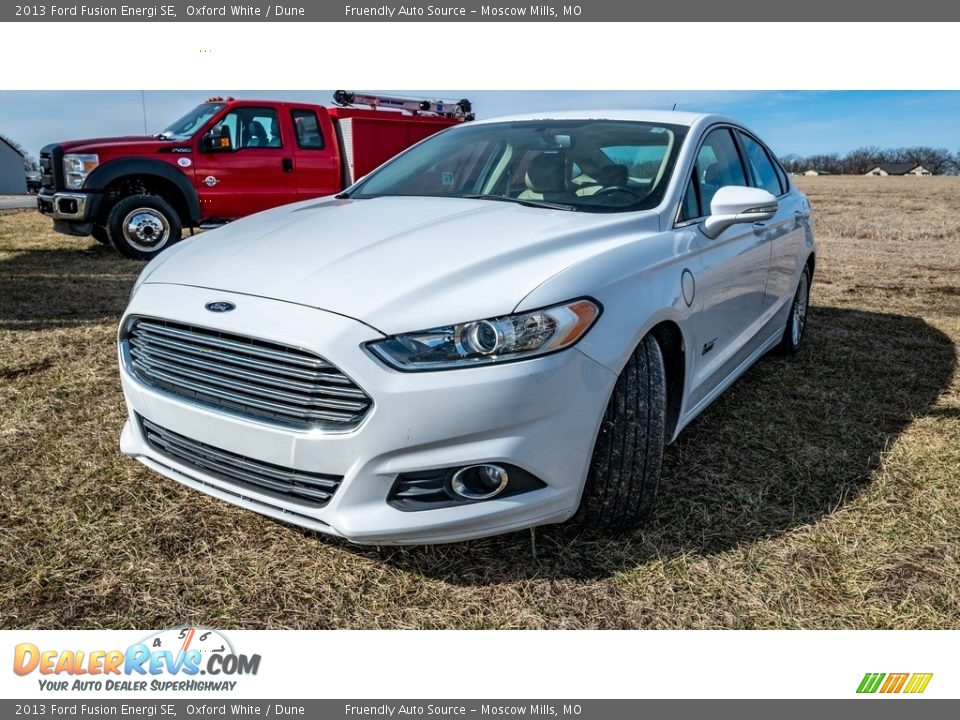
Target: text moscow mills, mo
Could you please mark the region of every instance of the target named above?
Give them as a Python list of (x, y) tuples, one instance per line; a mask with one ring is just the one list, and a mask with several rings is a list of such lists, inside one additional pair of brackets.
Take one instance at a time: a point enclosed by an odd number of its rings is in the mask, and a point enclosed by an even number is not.
[(370, 18), (380, 19), (384, 18), (425, 17), (436, 16), (449, 17), (525, 17), (536, 19), (557, 18), (562, 16), (579, 17), (583, 11), (580, 5), (545, 5), (511, 6), (481, 5), (478, 9), (452, 5), (397, 5), (357, 6), (346, 4), (344, 8), (344, 17), (357, 19)]

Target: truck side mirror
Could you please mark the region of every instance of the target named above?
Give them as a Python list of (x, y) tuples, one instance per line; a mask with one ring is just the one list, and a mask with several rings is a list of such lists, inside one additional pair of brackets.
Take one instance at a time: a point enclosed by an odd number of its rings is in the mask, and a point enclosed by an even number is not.
[(223, 125), (219, 125), (207, 133), (201, 138), (200, 149), (203, 151), (213, 152), (220, 151), (229, 151), (233, 149), (229, 127)]

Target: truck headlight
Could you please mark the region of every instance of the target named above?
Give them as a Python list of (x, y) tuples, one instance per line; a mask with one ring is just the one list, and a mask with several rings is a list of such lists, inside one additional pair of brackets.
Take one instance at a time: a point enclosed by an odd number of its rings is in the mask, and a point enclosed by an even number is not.
[(63, 169), (65, 182), (65, 186), (69, 189), (80, 189), (87, 177), (99, 164), (99, 158), (97, 154), (65, 154), (63, 158)]
[(601, 313), (601, 307), (592, 300), (578, 299), (566, 303), (534, 311), (398, 335), (368, 344), (368, 348), (380, 359), (392, 367), (402, 371), (420, 371), (449, 369), (497, 363), (542, 355), (572, 346), (590, 329)]

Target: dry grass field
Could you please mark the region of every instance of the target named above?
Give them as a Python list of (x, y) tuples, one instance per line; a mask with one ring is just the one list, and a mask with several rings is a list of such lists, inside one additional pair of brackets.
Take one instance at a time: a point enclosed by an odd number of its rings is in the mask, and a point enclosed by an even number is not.
[(255, 515), (184, 488), (119, 455), (117, 444), (124, 413), (116, 367), (115, 327), (140, 264), (126, 261), (94, 242), (59, 236), (33, 211), (0, 215), (0, 626), (7, 628), (157, 628), (182, 623), (238, 628), (960, 628), (960, 238), (960, 178), (819, 178), (798, 179), (813, 201), (821, 245), (806, 347), (796, 359), (765, 358), (693, 424), (668, 452), (657, 516), (644, 530), (618, 536), (579, 534), (564, 526), (540, 529), (533, 554), (529, 532), (451, 546), (404, 549), (357, 548)]

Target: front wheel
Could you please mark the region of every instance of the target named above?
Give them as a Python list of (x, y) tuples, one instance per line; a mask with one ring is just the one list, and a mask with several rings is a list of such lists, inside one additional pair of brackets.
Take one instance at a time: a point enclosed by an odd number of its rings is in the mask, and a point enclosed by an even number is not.
[(119, 200), (110, 211), (107, 217), (106, 228), (111, 244), (123, 255), (131, 259), (149, 260), (166, 248), (180, 240), (182, 235), (182, 226), (178, 215), (172, 206), (161, 197), (152, 195), (133, 195)]
[(657, 341), (649, 334), (641, 342), (627, 363), (617, 381), (599, 430), (580, 506), (574, 522), (589, 527), (606, 530), (623, 530), (639, 526), (651, 513), (659, 484), (665, 441), (666, 411), (666, 375), (663, 357)]

